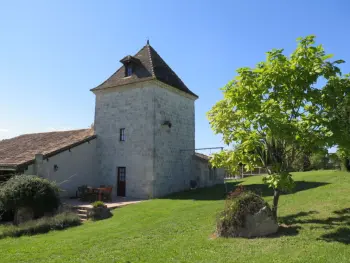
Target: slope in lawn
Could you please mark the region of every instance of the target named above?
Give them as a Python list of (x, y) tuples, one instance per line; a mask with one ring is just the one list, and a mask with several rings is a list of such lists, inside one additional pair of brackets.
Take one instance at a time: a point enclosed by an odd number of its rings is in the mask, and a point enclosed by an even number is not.
[[(253, 239), (228, 239), (222, 238), (212, 239), (211, 234), (215, 231), (215, 216), (224, 206), (224, 185), (172, 195), (167, 198), (149, 201), (115, 210), (111, 219), (93, 223), (87, 223), (82, 226), (64, 231), (29, 237), (11, 238), (0, 240), (1, 254), (1, 262), (348, 262), (350, 255), (349, 243), (350, 203), (349, 189), (350, 185), (350, 174), (331, 171), (296, 173), (294, 179), (298, 181), (296, 191), (290, 194), (281, 196), (279, 214), (281, 222), (292, 227), (284, 228), (280, 234), (273, 237)], [(270, 202), (272, 193), (262, 184), (261, 177), (251, 177), (242, 182), (247, 188), (255, 190), (262, 194)], [(233, 182), (228, 186), (233, 188), (238, 182)]]

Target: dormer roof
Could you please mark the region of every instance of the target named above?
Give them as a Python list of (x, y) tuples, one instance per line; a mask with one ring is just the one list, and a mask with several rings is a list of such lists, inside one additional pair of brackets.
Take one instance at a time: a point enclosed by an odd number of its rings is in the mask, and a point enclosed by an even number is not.
[(125, 65), (129, 63), (136, 63), (136, 64), (140, 63), (139, 59), (136, 58), (130, 55), (129, 55), (127, 56), (126, 56), (122, 59), (119, 61), (124, 65)]

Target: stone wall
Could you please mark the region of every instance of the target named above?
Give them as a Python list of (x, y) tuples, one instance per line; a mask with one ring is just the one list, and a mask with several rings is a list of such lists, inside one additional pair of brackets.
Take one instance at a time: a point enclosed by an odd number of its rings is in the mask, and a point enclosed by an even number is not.
[[(104, 184), (114, 185), (115, 190), (117, 185), (117, 166), (126, 167), (126, 197), (148, 198), (161, 196), (188, 188), (192, 169), (192, 156), (194, 152), (180, 150), (187, 149), (194, 149), (195, 143), (194, 132), (194, 97), (186, 94), (158, 81), (149, 81), (121, 87), (112, 88), (95, 92), (96, 96), (95, 129), (97, 136), (97, 155), (99, 171)], [(119, 142), (119, 132), (120, 128), (125, 128), (126, 141)], [(165, 121), (171, 122), (171, 127), (164, 125)]]
[(37, 163), (28, 166), (28, 169), (23, 173), (30, 175), (36, 175), (56, 182), (62, 191), (60, 196), (67, 197), (75, 196), (78, 187), (82, 185), (90, 185), (94, 186), (99, 184), (98, 174), (96, 168), (96, 139), (94, 139), (89, 142), (86, 142), (73, 148), (69, 151), (67, 150), (46, 159), (41, 160), (43, 161), (36, 160)]
[[(137, 84), (103, 90), (99, 91), (95, 91), (96, 97), (95, 122), (94, 125), (97, 136), (97, 156), (99, 172), (101, 179), (101, 183), (108, 185), (112, 185), (114, 190), (114, 195), (116, 195), (117, 183), (117, 167), (126, 167), (126, 196), (131, 197), (144, 198), (148, 198), (152, 196), (153, 188), (153, 165), (154, 143), (153, 129), (154, 125), (153, 93), (154, 91), (153, 86), (146, 83), (137, 83)], [(125, 141), (119, 141), (119, 133), (121, 128), (125, 128)]]
[[(192, 178), (192, 155), (194, 154), (195, 142), (195, 120), (194, 97), (185, 96), (184, 94), (170, 89), (169, 87), (158, 82), (154, 90), (155, 125), (154, 129), (155, 135), (154, 143), (155, 141), (155, 175), (154, 196), (160, 196), (190, 188), (190, 181)], [(171, 127), (164, 125), (165, 121), (171, 123)]]
[(225, 174), (225, 170), (221, 168), (211, 168), (208, 161), (194, 156), (193, 159), (193, 171), (192, 173), (197, 183), (197, 187), (209, 187), (218, 184), (223, 184), (224, 182)]

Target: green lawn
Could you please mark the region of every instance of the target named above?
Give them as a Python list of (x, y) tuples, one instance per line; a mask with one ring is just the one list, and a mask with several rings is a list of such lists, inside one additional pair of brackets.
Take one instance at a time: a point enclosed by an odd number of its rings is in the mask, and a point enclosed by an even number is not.
[[(331, 262), (350, 262), (350, 174), (331, 171), (296, 173), (294, 179), (298, 181), (295, 193), (281, 196), (279, 214), (281, 222), (292, 227), (282, 229), (279, 235), (271, 237), (251, 239), (236, 238), (228, 239), (222, 238), (212, 239), (211, 234), (215, 231), (215, 215), (223, 208), (223, 186), (177, 194), (167, 198), (149, 201), (115, 210), (112, 219), (96, 222), (90, 222), (78, 227), (30, 237), (0, 239), (0, 262), (104, 262), (220, 262)], [(261, 177), (251, 177), (243, 181), (247, 188), (256, 189), (271, 202), (271, 192), (262, 184)], [(233, 188), (236, 183), (232, 182), (229, 187)]]

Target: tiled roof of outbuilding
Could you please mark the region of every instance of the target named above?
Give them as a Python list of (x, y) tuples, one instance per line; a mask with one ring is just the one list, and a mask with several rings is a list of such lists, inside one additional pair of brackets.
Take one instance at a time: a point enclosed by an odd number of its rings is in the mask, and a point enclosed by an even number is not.
[(194, 156), (200, 159), (205, 161), (209, 161), (211, 157), (207, 155), (196, 152), (195, 152)]
[(0, 167), (16, 168), (20, 165), (31, 164), (34, 160), (36, 154), (43, 154), (47, 158), (65, 150), (69, 149), (95, 138), (94, 131), (93, 129), (83, 129), (79, 130), (59, 131), (55, 132), (39, 133), (21, 135), (13, 138), (0, 141)]

